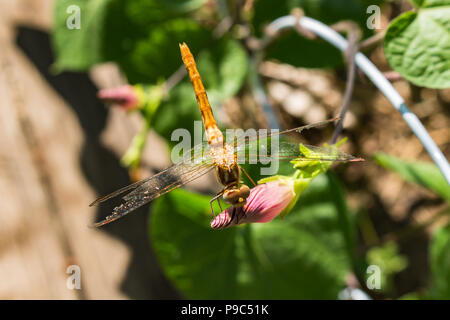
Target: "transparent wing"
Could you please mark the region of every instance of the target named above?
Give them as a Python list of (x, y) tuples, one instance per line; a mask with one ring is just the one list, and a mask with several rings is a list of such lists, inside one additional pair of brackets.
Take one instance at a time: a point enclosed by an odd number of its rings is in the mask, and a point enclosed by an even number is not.
[(281, 131), (277, 131), (271, 132), (271, 131), (264, 133), (254, 131), (254, 135), (252, 132), (242, 132), (242, 134), (231, 138), (235, 138), (235, 141), (232, 142), (234, 145), (236, 151), (242, 150), (242, 148), (247, 148), (252, 146), (256, 144), (260, 140), (262, 141), (266, 140), (270, 140), (275, 137), (286, 135), (288, 133), (295, 132), (299, 133), (305, 130), (313, 128), (319, 128), (327, 125), (339, 119), (338, 117), (307, 125), (295, 128), (285, 130)]
[(310, 161), (362, 161), (363, 159), (355, 157), (351, 155), (331, 147), (321, 147), (304, 144), (300, 144), (295, 142), (280, 141), (278, 150), (276, 147), (272, 152), (272, 149), (268, 149), (266, 158), (273, 159), (278, 159), (282, 160), (285, 159), (289, 160)]
[(180, 187), (198, 178), (213, 169), (213, 163), (208, 151), (209, 151), (207, 143), (202, 143), (187, 152), (180, 161), (174, 164), (166, 169), (151, 177), (142, 180), (120, 189), (108, 195), (95, 200), (90, 206), (106, 201), (112, 198), (116, 197), (129, 191), (123, 198), (125, 202), (114, 208), (112, 214), (107, 217), (103, 220), (93, 225), (97, 227), (107, 224), (118, 219), (153, 200), (158, 197), (170, 191)]
[(337, 119), (328, 120), (308, 125), (279, 132), (254, 135), (238, 136), (234, 144), (234, 149), (237, 154), (239, 164), (261, 162), (266, 163), (275, 160), (292, 160), (294, 159), (302, 161), (362, 161), (362, 159), (350, 155), (331, 147), (320, 147), (302, 144), (310, 152), (302, 152), (298, 142), (292, 142), (280, 139), (280, 136), (290, 132), (300, 132), (307, 129), (321, 127)]
[[(246, 152), (241, 154), (240, 157), (238, 153), (238, 163), (242, 164), (245, 163), (255, 163), (260, 162), (265, 164), (271, 161), (288, 161), (292, 160), (305, 161), (363, 161), (363, 159), (355, 157), (346, 153), (330, 147), (320, 147), (297, 143), (299, 142), (280, 141), (276, 144), (272, 145), (271, 142), (260, 141), (258, 142), (251, 142), (245, 150)], [(258, 143), (258, 150), (251, 145)], [(301, 150), (304, 147), (308, 148), (307, 152)]]

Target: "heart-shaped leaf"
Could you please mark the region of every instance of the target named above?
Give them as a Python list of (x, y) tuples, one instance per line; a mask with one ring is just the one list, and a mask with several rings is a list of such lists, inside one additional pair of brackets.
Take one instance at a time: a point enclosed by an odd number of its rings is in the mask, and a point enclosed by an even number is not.
[(151, 239), (161, 265), (166, 275), (187, 298), (196, 299), (336, 299), (338, 293), (344, 285), (344, 278), (350, 267), (349, 249), (353, 247), (354, 226), (336, 179), (332, 174), (318, 176), (302, 195), (290, 215), (282, 220), (276, 219), (268, 223), (247, 225), (218, 231), (210, 228), (209, 196), (203, 196), (182, 190), (174, 191), (157, 200), (154, 204), (150, 226)]
[(441, 0), (429, 1), (423, 0), (421, 1), (414, 1), (419, 8), (415, 11), (407, 12), (396, 18), (390, 25), (386, 33), (384, 43), (384, 49), (386, 57), (391, 67), (402, 75), (406, 79), (417, 85), (432, 88), (446, 88), (450, 87), (450, 0)]

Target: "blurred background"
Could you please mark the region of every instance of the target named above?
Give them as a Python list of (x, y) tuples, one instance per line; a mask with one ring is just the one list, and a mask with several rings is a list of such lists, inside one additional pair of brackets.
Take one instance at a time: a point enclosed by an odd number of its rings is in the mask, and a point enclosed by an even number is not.
[[(355, 289), (372, 299), (450, 299), (450, 240), (449, 213), (450, 189), (422, 145), (390, 103), (362, 73), (356, 72), (355, 87), (340, 137), (349, 137), (342, 150), (367, 160), (363, 163), (336, 165), (312, 182), (288, 217), (267, 223), (218, 231), (209, 229), (209, 200), (219, 188), (213, 175), (208, 175), (101, 229), (88, 228), (109, 214), (115, 204), (89, 208), (93, 199), (164, 169), (170, 164), (171, 134), (177, 127), (193, 131), (193, 120), (201, 120), (191, 85), (185, 74), (177, 43), (186, 41), (194, 54), (220, 128), (265, 128), (275, 122), (284, 130), (340, 115), (347, 78), (347, 56), (302, 29), (273, 34), (264, 27), (279, 16), (300, 12), (330, 25), (351, 20), (363, 40), (370, 39), (361, 49), (385, 75), (422, 122), (447, 159), (450, 153), (450, 90), (439, 84), (418, 83), (403, 69), (395, 70), (386, 58), (383, 37), (393, 19), (413, 9), (419, 1), (311, 0), (162, 1), (156, 0), (0, 0), (0, 65), (1, 116), (0, 121), (0, 299), (166, 299), (170, 298), (231, 299), (335, 299)], [(292, 137), (316, 146), (331, 140), (333, 125)], [(81, 267), (81, 289), (70, 290), (67, 284), (72, 264)], [(367, 287), (369, 265), (381, 267), (381, 288)], [(379, 27), (367, 29), (368, 5), (380, 6)], [(98, 91), (129, 85), (125, 91), (101, 102)], [(346, 37), (349, 29), (336, 28)]]

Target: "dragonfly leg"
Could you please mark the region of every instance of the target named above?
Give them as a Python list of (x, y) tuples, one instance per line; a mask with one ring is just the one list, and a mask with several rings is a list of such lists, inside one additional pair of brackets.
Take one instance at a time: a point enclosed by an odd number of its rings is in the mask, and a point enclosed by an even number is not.
[(230, 210), (231, 212), (230, 220), (227, 225), (232, 223), (233, 220), (236, 214), (235, 213), (236, 210)]
[[(238, 213), (237, 215), (236, 213), (236, 224), (239, 224), (239, 219), (240, 221), (239, 217)], [(245, 211), (244, 214), (245, 216)]]
[(222, 191), (218, 193), (215, 197), (210, 200), (210, 205), (211, 211), (213, 215), (214, 219), (216, 217), (213, 207), (213, 202), (217, 200), (218, 203), (221, 210), (222, 211), (223, 211), (221, 207), (220, 200), (219, 200), (223, 193), (223, 191)]
[(210, 206), (211, 212), (214, 218), (216, 217), (212, 204), (214, 203), (212, 202), (216, 199), (212, 199), (210, 202)]

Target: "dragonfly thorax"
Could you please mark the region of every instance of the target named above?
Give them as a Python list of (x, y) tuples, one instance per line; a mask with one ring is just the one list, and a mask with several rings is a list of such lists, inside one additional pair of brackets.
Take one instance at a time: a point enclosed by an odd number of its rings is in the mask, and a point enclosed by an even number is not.
[(207, 140), (209, 145), (212, 146), (222, 147), (224, 143), (224, 140), (223, 135), (219, 128), (218, 128), (216, 124), (212, 124), (214, 125), (205, 126), (205, 132)]
[(237, 160), (236, 155), (233, 149), (233, 146), (228, 144), (223, 144), (225, 145), (217, 145), (213, 147), (211, 147), (210, 152), (210, 154), (214, 164), (217, 166), (231, 170), (232, 167), (237, 165)]

